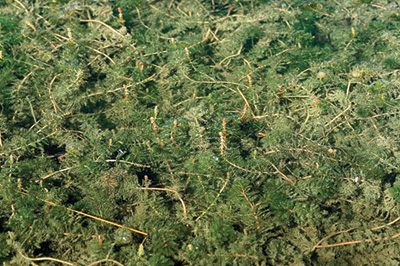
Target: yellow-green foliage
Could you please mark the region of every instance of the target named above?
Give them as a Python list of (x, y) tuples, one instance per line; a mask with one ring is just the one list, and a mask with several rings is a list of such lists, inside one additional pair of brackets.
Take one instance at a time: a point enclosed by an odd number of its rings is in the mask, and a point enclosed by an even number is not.
[(256, 1), (212, 0), (179, 1), (121, 0), (116, 1), (9, 0), (0, 2), (0, 260), (5, 265), (55, 265), (61, 263), (72, 265), (157, 265), (397, 265), (400, 214), (399, 151), (399, 43), (400, 11), (396, 1), (375, 0), (363, 1)]

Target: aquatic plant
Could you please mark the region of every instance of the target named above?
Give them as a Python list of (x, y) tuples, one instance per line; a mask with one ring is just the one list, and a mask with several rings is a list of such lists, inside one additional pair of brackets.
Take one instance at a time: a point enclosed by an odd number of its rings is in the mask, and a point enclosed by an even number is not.
[(396, 265), (399, 228), (399, 107), (399, 5), (393, 1), (196, 1), (64, 1), (9, 0), (0, 4), (0, 163), (0, 260), (5, 265), (55, 264), (82, 265), (329, 265), (353, 265), (367, 264)]

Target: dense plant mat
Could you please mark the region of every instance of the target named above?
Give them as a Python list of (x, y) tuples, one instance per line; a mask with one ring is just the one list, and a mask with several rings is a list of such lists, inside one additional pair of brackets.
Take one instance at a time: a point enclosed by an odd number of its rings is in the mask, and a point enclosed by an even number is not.
[(397, 1), (374, 0), (318, 1), (244, 1), (222, 0), (166, 1), (122, 0), (118, 1), (10, 0), (0, 2), (0, 191), (0, 261), (5, 265), (399, 265), (400, 221), (399, 144), (400, 108), (400, 7)]

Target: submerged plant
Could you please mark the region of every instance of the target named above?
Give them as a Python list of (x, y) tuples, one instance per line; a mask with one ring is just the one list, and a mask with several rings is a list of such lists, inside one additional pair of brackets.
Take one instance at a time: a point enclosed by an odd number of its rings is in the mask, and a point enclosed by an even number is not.
[(4, 265), (47, 264), (93, 265), (101, 263), (131, 265), (327, 265), (334, 259), (352, 265), (395, 262), (400, 210), (396, 201), (400, 198), (398, 180), (399, 166), (399, 126), (398, 32), (397, 5), (388, 1), (240, 1), (84, 1), (25, 1), (19, 0), (0, 4), (0, 189), (0, 260)]

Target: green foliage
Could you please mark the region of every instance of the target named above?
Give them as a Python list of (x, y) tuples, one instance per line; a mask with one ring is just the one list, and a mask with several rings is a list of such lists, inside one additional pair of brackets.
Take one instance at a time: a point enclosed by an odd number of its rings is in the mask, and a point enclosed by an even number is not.
[(51, 258), (78, 265), (99, 264), (115, 265), (116, 261), (125, 265), (321, 265), (356, 265), (365, 264), (394, 265), (396, 260), (400, 192), (399, 175), (400, 156), (399, 147), (399, 9), (395, 1), (187, 1), (120, 0), (116, 1), (60, 1), (10, 0), (0, 4), (0, 260), (5, 265), (25, 265), (37, 263), (55, 265)]

